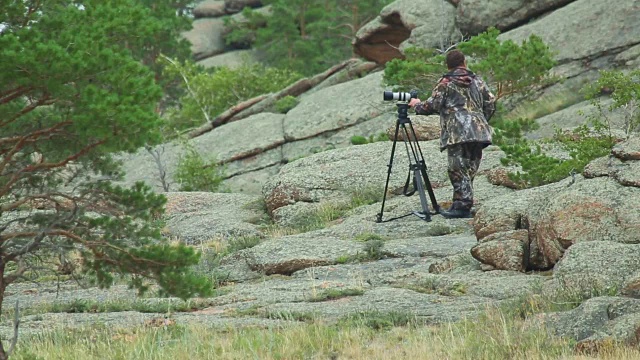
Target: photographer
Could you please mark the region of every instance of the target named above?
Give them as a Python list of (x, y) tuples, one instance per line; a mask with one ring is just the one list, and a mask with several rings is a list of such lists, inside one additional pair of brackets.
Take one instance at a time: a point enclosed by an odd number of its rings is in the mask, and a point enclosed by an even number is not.
[(468, 69), (464, 54), (456, 49), (446, 54), (447, 74), (443, 75), (434, 89), (430, 98), (423, 102), (418, 99), (411, 99), (409, 106), (414, 107), (416, 114), (426, 115), (440, 113), (441, 137), (440, 147), (441, 151), (448, 150), (448, 174), (454, 189), (453, 194), (453, 203), (450, 209), (441, 211), (442, 215), (447, 218), (467, 218), (472, 217), (471, 210), (473, 203), (473, 180), (481, 162), (483, 149), (492, 143), (492, 127), (487, 123), (495, 111), (495, 98), (483, 80)]

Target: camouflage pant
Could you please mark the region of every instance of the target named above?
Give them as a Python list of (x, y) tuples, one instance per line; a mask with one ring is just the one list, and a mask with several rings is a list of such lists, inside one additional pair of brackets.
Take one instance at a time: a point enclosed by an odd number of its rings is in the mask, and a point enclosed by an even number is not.
[(448, 155), (448, 172), (449, 178), (454, 189), (453, 196), (453, 202), (452, 209), (470, 209), (473, 204), (473, 181), (480, 164), (482, 157), (483, 144), (479, 143), (463, 143), (461, 144), (450, 145), (447, 147)]

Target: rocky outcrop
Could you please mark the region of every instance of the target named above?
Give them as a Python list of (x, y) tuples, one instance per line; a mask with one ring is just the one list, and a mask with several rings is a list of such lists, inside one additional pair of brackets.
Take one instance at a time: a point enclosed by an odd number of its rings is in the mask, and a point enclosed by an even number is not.
[[(359, 192), (383, 191), (387, 175), (387, 165), (390, 159), (392, 145), (389, 141), (370, 144), (323, 152), (299, 160), (283, 166), (278, 175), (273, 177), (265, 184), (263, 191), (269, 212), (279, 221), (286, 221), (289, 207), (296, 207), (295, 214), (316, 203), (347, 200)], [(440, 152), (437, 140), (419, 143), (425, 159), (431, 184), (435, 190), (443, 190), (437, 194), (439, 199), (448, 201), (452, 195), (446, 168), (447, 164), (446, 153)], [(393, 162), (389, 185), (390, 192), (400, 194), (405, 184), (409, 169), (409, 159), (402, 143), (398, 143)], [(507, 193), (509, 189), (489, 185), (480, 175), (476, 185), (477, 201), (492, 197), (499, 193)], [(488, 169), (499, 166), (499, 159), (502, 153), (491, 147), (484, 154), (482, 169)]]
[[(621, 160), (636, 158), (638, 141), (636, 136), (616, 146), (612, 152), (612, 157), (594, 160), (585, 170), (585, 178), (568, 179), (561, 182), (519, 192), (487, 202), (479, 210), (474, 220), (475, 233), (480, 243), (472, 249), (472, 254), (480, 261), (498, 268), (514, 270), (551, 268), (562, 259), (566, 249), (579, 242), (604, 241), (631, 244), (640, 243), (640, 167), (638, 160)], [(493, 257), (504, 258), (508, 254), (508, 261), (498, 262)], [(492, 251), (498, 247), (500, 251)]]
[(575, 348), (577, 352), (587, 355), (596, 355), (601, 351), (609, 350), (618, 343), (633, 346), (637, 346), (640, 341), (639, 335), (640, 329), (640, 300), (615, 297), (597, 297), (588, 300), (575, 309), (570, 311), (544, 314), (538, 320), (552, 330), (556, 335), (577, 340)]
[(257, 224), (264, 221), (266, 214), (261, 206), (261, 198), (252, 195), (197, 192), (173, 192), (167, 194), (167, 200), (165, 216), (166, 225), (163, 231), (165, 236), (185, 243), (194, 245), (209, 244), (215, 242), (225, 242), (231, 239), (246, 237), (264, 237)]
[(493, 26), (502, 31), (508, 30), (527, 22), (546, 13), (557, 9), (576, 0), (547, 0), (539, 1), (517, 0), (461, 0), (457, 5), (456, 20), (456, 24), (462, 33), (466, 35), (476, 35)]
[(224, 0), (224, 8), (227, 13), (236, 13), (242, 11), (246, 7), (253, 8), (257, 8), (263, 5), (263, 0)]
[(225, 49), (225, 44), (223, 36), (224, 24), (223, 20), (219, 18), (202, 18), (200, 19), (195, 19), (192, 24), (192, 29), (182, 34), (183, 37), (191, 43), (191, 51), (195, 60), (199, 60), (223, 53)]
[[(284, 163), (319, 151), (350, 146), (352, 136), (376, 136), (384, 132), (388, 126), (394, 122), (395, 115), (388, 113), (393, 105), (385, 103), (382, 99), (383, 88), (381, 83), (382, 73), (378, 72), (367, 75), (357, 81), (341, 82), (332, 75), (340, 76), (343, 80), (358, 73), (360, 61), (351, 61), (343, 67), (316, 79), (307, 79), (279, 93), (257, 98), (255, 102), (237, 109), (233, 108), (199, 129), (189, 142), (206, 161), (224, 165), (225, 184), (230, 190), (259, 194), (266, 179), (275, 174)], [(146, 149), (141, 149), (136, 154), (121, 154), (127, 176), (124, 183), (130, 184), (142, 180), (159, 191), (167, 191), (161, 185), (159, 177), (159, 164), (164, 168), (167, 180), (171, 182), (180, 158), (184, 153), (184, 147), (176, 142), (156, 146), (151, 152), (161, 154), (158, 163)], [(270, 112), (275, 101), (288, 93), (302, 95), (305, 91), (309, 93), (301, 97), (299, 104), (285, 115)], [(339, 107), (325, 105), (333, 103), (336, 96), (344, 98), (344, 94), (350, 94), (351, 102)], [(169, 190), (177, 190), (175, 183)], [(316, 87), (315, 91), (307, 91)]]
[(197, 4), (193, 10), (193, 14), (195, 18), (220, 17), (226, 15), (225, 4), (225, 0), (204, 0)]
[(577, 103), (583, 100), (580, 90), (597, 79), (600, 70), (604, 69), (637, 67), (640, 60), (638, 47), (640, 43), (640, 17), (632, 15), (640, 12), (640, 0), (627, 0), (616, 2), (615, 7), (607, 0), (577, 0), (552, 12), (545, 16), (522, 25), (499, 36), (500, 40), (511, 40), (517, 43), (524, 41), (534, 34), (540, 37), (555, 52), (558, 65), (552, 69), (552, 74), (564, 80), (546, 88), (540, 94), (540, 101), (545, 104), (562, 103)]
[[(413, 130), (416, 136), (414, 137), (411, 133), (411, 128), (406, 126), (408, 137), (400, 126), (397, 139), (403, 142), (405, 138), (420, 141), (426, 141), (438, 139), (440, 138), (440, 133), (441, 129), (439, 116), (435, 115), (428, 116), (418, 115), (414, 115), (409, 118), (411, 118)], [(388, 128), (386, 132), (387, 135), (390, 140), (394, 140), (395, 136), (396, 127), (395, 124)]]
[(377, 18), (359, 29), (353, 42), (354, 49), (357, 54), (369, 60), (382, 64), (396, 58), (402, 57), (402, 50), (407, 47), (414, 46), (429, 48), (441, 48), (448, 45), (448, 41), (454, 37), (455, 31), (455, 6), (440, 0), (397, 0), (385, 7)]

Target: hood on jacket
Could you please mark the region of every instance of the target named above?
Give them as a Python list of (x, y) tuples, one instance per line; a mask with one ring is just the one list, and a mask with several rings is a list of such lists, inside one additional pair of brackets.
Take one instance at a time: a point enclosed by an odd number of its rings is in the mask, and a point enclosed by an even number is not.
[(455, 84), (464, 87), (469, 87), (473, 81), (476, 75), (469, 70), (463, 67), (458, 67), (442, 76)]

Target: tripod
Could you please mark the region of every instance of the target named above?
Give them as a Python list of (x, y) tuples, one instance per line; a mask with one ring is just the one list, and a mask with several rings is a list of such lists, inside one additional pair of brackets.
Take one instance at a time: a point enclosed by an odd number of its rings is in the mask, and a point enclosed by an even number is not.
[[(381, 209), (376, 218), (376, 223), (386, 222), (412, 215), (416, 215), (423, 220), (427, 221), (431, 221), (431, 215), (428, 205), (425, 192), (425, 186), (426, 188), (436, 215), (440, 212), (440, 208), (435, 197), (426, 169), (426, 164), (412, 124), (407, 114), (409, 106), (407, 103), (399, 102), (397, 104), (398, 119), (396, 123), (395, 132), (388, 169)], [(408, 214), (383, 221), (382, 220), (394, 157), (399, 132), (401, 127), (402, 128), (405, 147), (409, 158), (410, 170), (403, 192), (404, 196), (412, 196), (417, 189), (420, 199), (422, 211), (414, 211)], [(413, 172), (413, 191), (408, 192), (409, 180)]]

